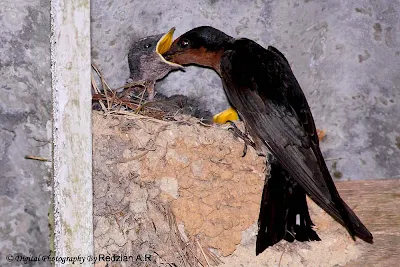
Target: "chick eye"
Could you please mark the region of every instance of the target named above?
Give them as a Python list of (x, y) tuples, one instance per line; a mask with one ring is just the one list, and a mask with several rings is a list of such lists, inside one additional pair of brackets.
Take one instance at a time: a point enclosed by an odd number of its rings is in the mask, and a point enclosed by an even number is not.
[(189, 45), (189, 41), (187, 39), (183, 39), (179, 42), (179, 46), (182, 48), (184, 48), (188, 46)]
[(146, 49), (151, 47), (152, 46), (149, 42), (148, 44), (146, 44), (145, 43), (144, 48), (146, 48)]

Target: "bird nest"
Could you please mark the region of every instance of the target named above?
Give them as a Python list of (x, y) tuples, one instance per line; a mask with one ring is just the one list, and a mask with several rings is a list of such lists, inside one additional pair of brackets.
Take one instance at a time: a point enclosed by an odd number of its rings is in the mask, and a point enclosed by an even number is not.
[(182, 95), (176, 95), (169, 97), (157, 93), (153, 101), (145, 101), (147, 98), (146, 86), (145, 82), (138, 82), (128, 83), (120, 87), (113, 89), (109, 86), (102, 73), (96, 65), (92, 63), (92, 68), (94, 72), (91, 79), (92, 83), (92, 97), (93, 109), (100, 110), (109, 115), (122, 115), (126, 116), (141, 115), (165, 121), (174, 121), (181, 120), (180, 115), (190, 115), (198, 118), (200, 124), (209, 125), (212, 120), (212, 115), (209, 111), (201, 110), (198, 106), (197, 101)]
[[(131, 257), (132, 261), (112, 262), (110, 266), (174, 266), (209, 266), (214, 265), (231, 266), (327, 266), (342, 265), (359, 255), (360, 251), (349, 237), (345, 229), (336, 223), (313, 203), (309, 203), (310, 213), (323, 241), (291, 244), (284, 241), (268, 249), (259, 256), (255, 257), (255, 241), (260, 198), (264, 184), (265, 158), (259, 157), (251, 147), (246, 156), (242, 157), (243, 143), (235, 138), (224, 126), (211, 125), (198, 118), (185, 114), (185, 105), (165, 100), (146, 103), (144, 91), (132, 97), (120, 95), (110, 88), (99, 70), (93, 65), (93, 103), (101, 110), (93, 112), (93, 166), (94, 208), (94, 233), (95, 255), (121, 255)], [(142, 84), (128, 84), (123, 87), (129, 90), (133, 87), (143, 88)], [(107, 266), (107, 262), (99, 261), (96, 266)], [(145, 261), (150, 254), (151, 263)]]
[[(183, 96), (176, 96), (169, 98), (162, 96), (151, 102), (146, 102), (146, 92), (145, 83), (140, 82), (130, 83), (118, 88), (112, 89), (97, 66), (92, 63), (92, 103), (94, 111), (93, 115), (94, 141), (93, 155), (94, 199), (95, 249), (96, 255), (126, 255), (135, 257), (133, 266), (142, 263), (147, 263), (146, 258), (159, 266), (204, 266), (217, 265), (221, 262), (218, 257), (203, 246), (197, 236), (188, 237), (183, 230), (178, 230), (178, 225), (169, 202), (159, 199), (160, 185), (153, 181), (148, 181), (135, 172), (126, 172), (129, 167), (129, 163), (138, 162), (152, 149), (145, 148), (135, 157), (116, 162), (112, 160), (119, 156), (119, 149), (125, 146), (133, 150), (142, 148), (132, 148), (131, 144), (126, 144), (119, 134), (128, 132), (138, 119), (162, 125), (162, 131), (167, 129), (165, 122), (174, 122), (180, 125), (193, 125), (197, 124), (203, 127), (210, 127), (209, 121), (211, 113), (196, 111), (192, 101)], [(104, 127), (108, 128), (110, 121), (119, 121), (120, 127), (103, 139)], [(111, 266), (132, 266), (127, 262), (122, 262)], [(200, 115), (208, 117), (196, 119), (186, 115)], [(107, 266), (106, 262), (99, 261), (95, 266)], [(150, 140), (157, 140), (158, 131)], [(109, 169), (118, 168), (111, 175)], [(144, 194), (147, 199), (140, 199)], [(140, 135), (135, 137), (141, 139)], [(146, 147), (151, 145), (146, 143)]]

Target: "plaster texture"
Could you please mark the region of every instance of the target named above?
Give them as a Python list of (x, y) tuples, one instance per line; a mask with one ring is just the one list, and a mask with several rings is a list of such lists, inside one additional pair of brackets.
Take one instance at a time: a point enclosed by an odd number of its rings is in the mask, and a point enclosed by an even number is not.
[[(318, 128), (326, 131), (326, 137), (321, 145), (329, 168), (335, 178), (344, 180), (400, 177), (400, 126), (398, 121), (400, 111), (400, 0), (322, 1), (299, 0), (269, 1), (217, 1), (187, 1), (167, 0), (127, 1), (93, 0), (91, 8), (92, 22), (92, 60), (100, 66), (109, 84), (115, 87), (124, 83), (129, 74), (127, 60), (127, 54), (130, 43), (140, 37), (165, 32), (172, 26), (177, 26), (176, 37), (196, 26), (209, 25), (222, 30), (231, 36), (251, 38), (264, 46), (273, 45), (286, 55), (308, 99)], [(156, 90), (167, 95), (180, 93), (198, 99), (203, 107), (215, 113), (228, 106), (219, 78), (213, 71), (196, 67), (188, 67), (186, 71), (173, 73), (157, 84)]]
[(0, 141), (0, 266), (50, 266), (50, 262), (6, 262), (6, 255), (10, 254), (15, 255), (20, 254), (27, 256), (50, 255), (48, 215), (51, 198), (51, 163), (24, 159), (24, 155), (33, 155), (51, 159), (51, 125), (50, 118), (51, 103), (50, 44), (49, 40), (50, 32), (50, 2), (42, 0), (21, 1), (1, 0), (0, 5)]
[[(90, 59), (90, 0), (51, 0), (51, 52), (53, 127), (54, 205), (54, 244), (56, 257), (78, 257), (79, 266), (94, 266), (89, 256), (93, 256), (93, 252), (92, 167), (92, 142), (91, 121), (92, 101), (90, 75), (91, 68)], [(54, 267), (74, 266), (78, 264), (72, 260), (65, 262), (56, 259)]]

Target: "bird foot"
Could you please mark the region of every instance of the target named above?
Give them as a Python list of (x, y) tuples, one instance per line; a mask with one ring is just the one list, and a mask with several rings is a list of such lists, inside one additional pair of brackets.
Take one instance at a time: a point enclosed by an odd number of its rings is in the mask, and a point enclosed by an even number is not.
[(235, 123), (231, 121), (226, 121), (230, 123), (231, 127), (229, 128), (228, 129), (232, 131), (235, 136), (243, 140), (244, 142), (244, 147), (242, 157), (244, 157), (247, 153), (247, 146), (249, 145), (256, 149), (256, 145), (255, 144), (248, 136), (247, 129), (245, 133), (244, 133), (237, 127)]

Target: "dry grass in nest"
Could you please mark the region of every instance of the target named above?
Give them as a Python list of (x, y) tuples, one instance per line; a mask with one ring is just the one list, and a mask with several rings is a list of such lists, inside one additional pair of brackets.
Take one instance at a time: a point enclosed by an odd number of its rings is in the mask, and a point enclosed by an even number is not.
[[(177, 121), (176, 116), (180, 114), (180, 106), (174, 106), (173, 108), (174, 112), (163, 110), (162, 105), (163, 100), (157, 100), (149, 102), (145, 101), (146, 84), (142, 81), (138, 82), (128, 83), (123, 86), (113, 89), (109, 85), (106, 81), (102, 73), (96, 65), (92, 62), (92, 67), (100, 81), (100, 85), (97, 83), (93, 73), (91, 75), (91, 81), (94, 94), (92, 96), (93, 103), (99, 102), (101, 108), (105, 115), (113, 114), (114, 115), (121, 115), (125, 116), (140, 115), (164, 121)], [(138, 87), (142, 88), (139, 93), (134, 94)], [(120, 89), (124, 89), (123, 93), (117, 93)]]

